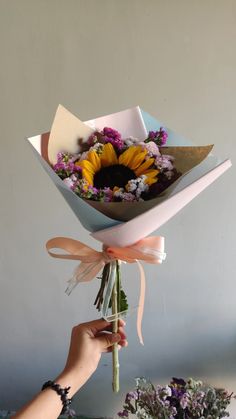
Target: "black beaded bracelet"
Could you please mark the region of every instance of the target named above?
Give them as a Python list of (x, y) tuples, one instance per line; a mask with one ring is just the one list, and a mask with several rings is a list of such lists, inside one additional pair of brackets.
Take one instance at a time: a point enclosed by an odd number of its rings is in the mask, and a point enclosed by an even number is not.
[(61, 414), (65, 414), (69, 413), (69, 405), (71, 404), (72, 400), (67, 397), (67, 395), (71, 387), (61, 388), (61, 386), (53, 381), (48, 381), (42, 386), (42, 390), (47, 389), (45, 388), (50, 388), (54, 390), (60, 396), (63, 406), (61, 413)]

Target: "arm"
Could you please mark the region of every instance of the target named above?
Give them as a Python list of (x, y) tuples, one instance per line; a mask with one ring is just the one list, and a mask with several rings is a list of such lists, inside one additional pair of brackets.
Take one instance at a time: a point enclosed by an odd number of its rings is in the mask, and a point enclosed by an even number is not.
[[(119, 342), (120, 347), (127, 346), (126, 336), (123, 328), (125, 324), (122, 320), (119, 320), (119, 325), (118, 334), (110, 333), (106, 333), (111, 331), (111, 324), (102, 319), (80, 324), (72, 329), (70, 347), (66, 364), (64, 369), (55, 380), (62, 388), (71, 386), (68, 395), (69, 399), (78, 391), (94, 372), (97, 367), (103, 352), (111, 352), (113, 344)], [(13, 416), (12, 419), (53, 419), (58, 418), (62, 409), (62, 403), (60, 398), (56, 392), (50, 388), (48, 388), (37, 394), (34, 399)]]

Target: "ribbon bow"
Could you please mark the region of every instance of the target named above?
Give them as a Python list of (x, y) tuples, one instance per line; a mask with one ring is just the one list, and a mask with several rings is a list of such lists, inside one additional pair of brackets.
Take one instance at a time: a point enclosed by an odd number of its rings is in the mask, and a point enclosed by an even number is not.
[[(64, 237), (57, 237), (49, 240), (46, 244), (47, 251), (52, 257), (56, 258), (74, 260), (79, 260), (81, 262), (76, 269), (73, 278), (69, 282), (66, 292), (69, 295), (77, 284), (81, 282), (88, 282), (96, 277), (105, 264), (115, 260), (119, 260), (130, 263), (137, 263), (140, 271), (140, 293), (137, 320), (137, 331), (141, 345), (143, 341), (141, 328), (145, 297), (145, 276), (143, 268), (139, 261), (144, 261), (153, 264), (161, 264), (166, 257), (164, 250), (164, 238), (159, 236), (150, 236), (152, 237), (147, 237), (130, 246), (124, 247), (114, 247), (104, 246), (102, 251), (100, 252), (93, 249), (81, 242), (76, 240)], [(56, 253), (51, 250), (54, 249), (63, 250), (68, 253)]]

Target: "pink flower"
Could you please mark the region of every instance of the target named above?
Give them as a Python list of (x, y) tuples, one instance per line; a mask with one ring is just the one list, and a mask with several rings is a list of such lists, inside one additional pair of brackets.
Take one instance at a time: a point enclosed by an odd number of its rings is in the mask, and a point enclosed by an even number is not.
[(160, 152), (158, 147), (155, 142), (151, 141), (147, 143), (141, 143), (145, 148), (148, 152), (149, 155), (156, 156), (160, 156)]
[(155, 165), (160, 169), (167, 169), (169, 171), (173, 170), (173, 166), (172, 161), (173, 161), (173, 157), (168, 155), (159, 155), (161, 156), (157, 156), (155, 160)]

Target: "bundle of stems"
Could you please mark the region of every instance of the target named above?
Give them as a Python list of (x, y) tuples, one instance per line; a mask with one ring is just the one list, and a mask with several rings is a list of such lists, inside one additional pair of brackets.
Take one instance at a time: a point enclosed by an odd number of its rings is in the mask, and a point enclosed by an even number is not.
[[(112, 269), (115, 269), (115, 279), (112, 291), (111, 298), (109, 306), (112, 311), (113, 322), (112, 320), (112, 332), (117, 334), (118, 330), (118, 314), (121, 310), (121, 282), (120, 265), (120, 261), (116, 260), (108, 263), (104, 267), (101, 279), (101, 285), (94, 304), (99, 311), (101, 310), (104, 299), (104, 292), (109, 283), (110, 276)], [(115, 393), (119, 392), (119, 362), (118, 343), (114, 343), (112, 351), (113, 367), (113, 379), (112, 386)]]

